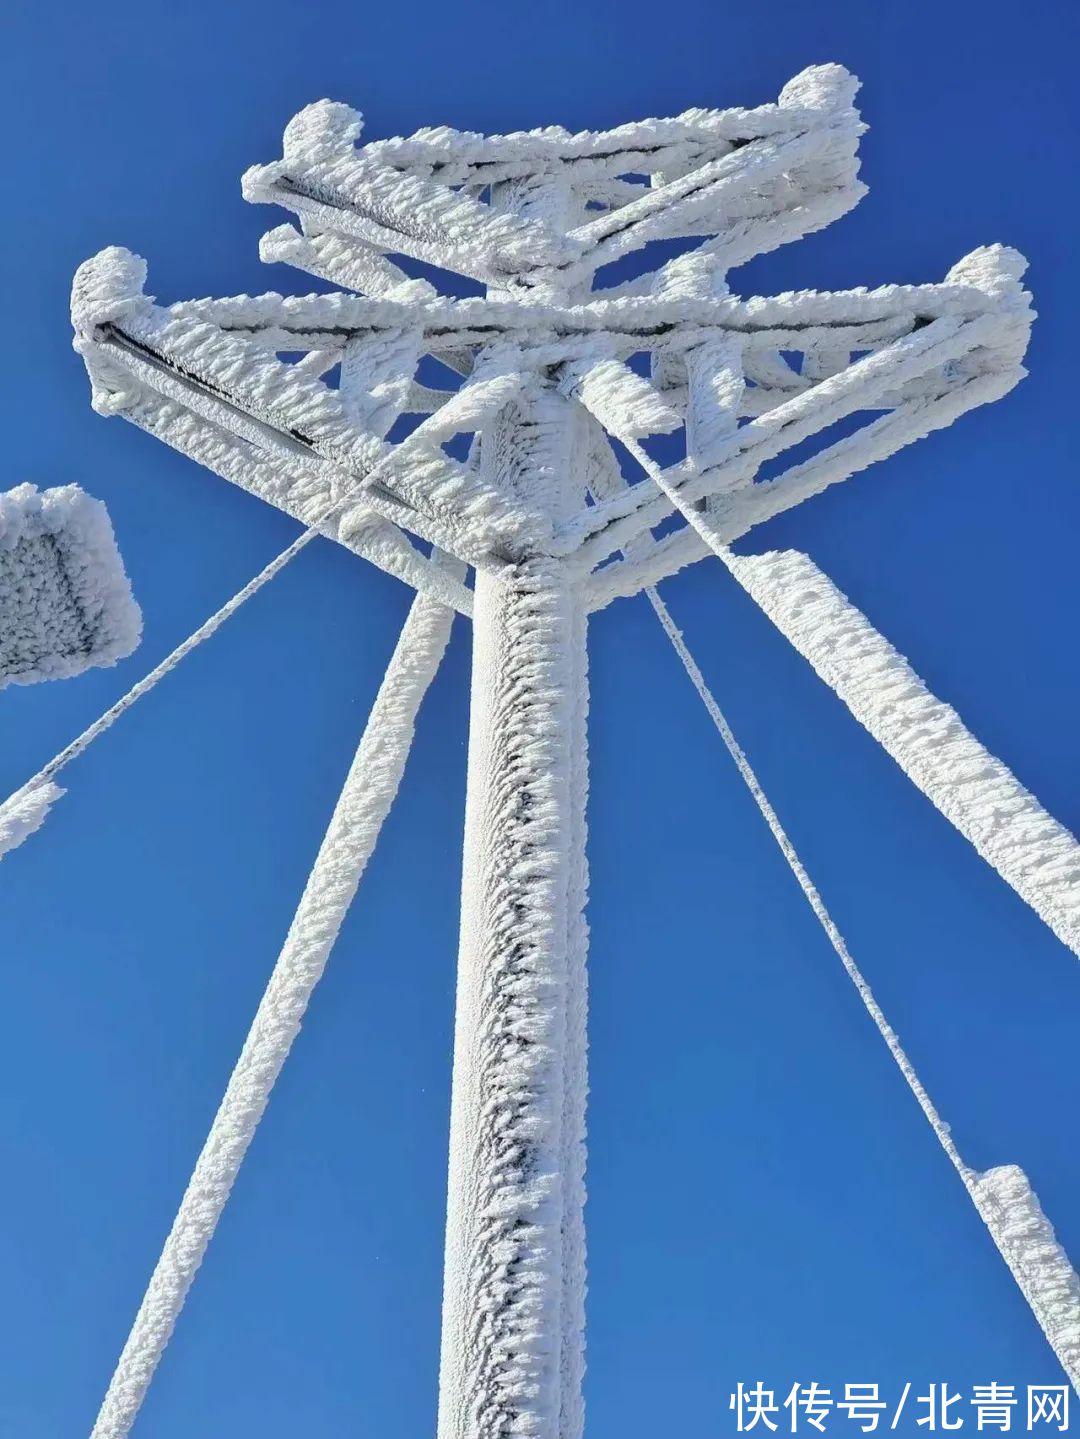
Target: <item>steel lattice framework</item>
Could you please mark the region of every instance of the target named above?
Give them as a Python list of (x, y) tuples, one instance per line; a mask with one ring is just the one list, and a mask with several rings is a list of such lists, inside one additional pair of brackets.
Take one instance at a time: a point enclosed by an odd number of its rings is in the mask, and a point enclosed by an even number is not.
[[(726, 284), (734, 265), (836, 220), (858, 201), (856, 81), (837, 65), (799, 74), (772, 104), (753, 109), (697, 110), (601, 132), (540, 131), (491, 137), (442, 128), (360, 146), (360, 115), (328, 101), (307, 108), (286, 128), (283, 157), (244, 176), (246, 198), (283, 206), (300, 220), (267, 233), (261, 253), (334, 283), (337, 293), (192, 301), (161, 308), (145, 295), (143, 262), (109, 249), (79, 269), (72, 298), (76, 338), (100, 412), (124, 417), (412, 586), (418, 595), (290, 935), (95, 1427), (96, 1439), (119, 1439), (130, 1427), (396, 788), (416, 708), (438, 661), (454, 611), (473, 616), (474, 664), (452, 1110), (439, 1439), (578, 1439), (582, 1428), (586, 1046), (586, 633), (589, 612), (646, 589), (714, 552), (926, 793), (1072, 947), (1080, 946), (1077, 845), (803, 555), (733, 556), (729, 544), (758, 524), (1009, 390), (1019, 380), (1032, 317), (1018, 254), (997, 246), (968, 255), (939, 284), (740, 298)], [(965, 1170), (965, 1182), (1006, 1253), (998, 1205), (1034, 1204), (1036, 1238), (1006, 1256), (1064, 1363), (1080, 1375), (1080, 1295), (1064, 1256), (1043, 1288), (1031, 1246), (1054, 1247), (1034, 1197)], [(607, 269), (656, 241), (676, 242), (677, 256), (616, 284)], [(480, 282), (487, 294), (455, 300), (435, 287), (440, 270)]]

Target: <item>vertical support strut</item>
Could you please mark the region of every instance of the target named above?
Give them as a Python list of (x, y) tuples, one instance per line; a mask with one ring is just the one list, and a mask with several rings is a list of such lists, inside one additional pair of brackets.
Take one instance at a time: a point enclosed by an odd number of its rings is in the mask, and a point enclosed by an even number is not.
[(568, 862), (566, 1025), (562, 1130), (563, 1180), (561, 1394), (558, 1439), (582, 1439), (584, 1420), (586, 1241), (584, 1221), (586, 1153), (586, 1111), (588, 1088), (588, 996), (587, 973), (588, 927), (585, 912), (588, 888), (586, 817), (588, 782), (587, 718), (588, 714), (587, 615), (581, 594), (573, 602), (568, 660), (571, 666), (572, 702), (568, 740), (570, 842)]
[[(439, 1427), (439, 1439), (506, 1439), (519, 1433), (554, 1439), (580, 1428), (580, 1384), (583, 1367), (585, 1014), (585, 796), (586, 624), (583, 588), (560, 561), (538, 556), (510, 566), (498, 575), (476, 576), (472, 697), (452, 1105)], [(572, 426), (566, 401), (547, 390), (501, 421), (485, 444), (484, 464), (497, 467), (506, 485), (521, 493), (570, 496)]]

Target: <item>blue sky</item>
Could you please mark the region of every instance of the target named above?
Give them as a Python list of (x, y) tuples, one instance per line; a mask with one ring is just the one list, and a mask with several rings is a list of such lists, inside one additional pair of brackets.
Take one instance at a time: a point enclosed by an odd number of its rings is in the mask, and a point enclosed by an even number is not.
[[(442, 122), (478, 129), (603, 126), (699, 104), (762, 103), (805, 64), (838, 59), (862, 77), (868, 199), (832, 229), (738, 271), (742, 292), (937, 279), (974, 245), (1001, 239), (1027, 252), (1038, 311), (1028, 379), (1013, 395), (754, 533), (750, 548), (804, 547), (1064, 822), (1080, 825), (1077, 764), (1075, 400), (1075, 12), (1063, 3), (731, 4), (585, 0), (565, 11), (509, 4), (381, 6), (268, 0), (36, 5), (13, 0), (7, 30), (5, 486), (78, 482), (107, 501), (147, 623), (141, 651), (114, 670), (0, 696), (0, 789), (13, 789), (295, 535), (293, 523), (121, 423), (95, 418), (69, 336), (66, 295), (76, 263), (110, 242), (150, 257), (150, 290), (162, 298), (305, 287), (303, 276), (258, 264), (257, 236), (278, 218), (239, 199), (242, 169), (279, 153), (281, 127), (300, 106), (325, 94), (363, 108), (370, 137)], [(734, 1385), (879, 1381), (885, 1398), (912, 1384), (1055, 1383), (1061, 1374), (780, 859), (642, 599), (617, 604), (593, 624), (590, 1438), (730, 1433)], [(0, 1083), (0, 1436), (43, 1439), (86, 1432), (274, 957), (408, 601), (402, 586), (320, 541), (68, 772), (70, 791), (41, 833), (4, 863)], [(460, 625), (429, 700), (402, 793), (142, 1416), (139, 1435), (405, 1439), (433, 1433), (469, 638)], [(858, 958), (972, 1164), (1023, 1164), (1074, 1259), (1080, 1256), (1076, 962), (890, 763), (716, 565), (702, 565), (665, 586), (670, 605)]]

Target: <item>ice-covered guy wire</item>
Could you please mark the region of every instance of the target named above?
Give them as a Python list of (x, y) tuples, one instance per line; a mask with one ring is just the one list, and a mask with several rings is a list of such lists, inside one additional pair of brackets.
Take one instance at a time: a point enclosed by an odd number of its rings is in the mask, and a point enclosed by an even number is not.
[(980, 1173), (964, 1162), (947, 1123), (943, 1120), (857, 964), (707, 684), (683, 637), (656, 589), (650, 586), (645, 593), (664, 631), (813, 912), (845, 970), (947, 1158), (951, 1162), (1075, 1390), (1080, 1394), (1080, 1281), (1048, 1220), (1026, 1175), (1017, 1165), (1002, 1166)]
[[(750, 257), (832, 222), (858, 201), (856, 82), (838, 66), (818, 66), (795, 78), (772, 106), (685, 114), (577, 135), (557, 128), (495, 137), (438, 129), (360, 146), (361, 117), (346, 106), (320, 101), (289, 123), (281, 159), (244, 176), (247, 198), (282, 205), (300, 220), (269, 232), (262, 251), (342, 287), (331, 295), (200, 300), (160, 308), (143, 292), (145, 266), (125, 251), (105, 251), (76, 275), (72, 319), (99, 412), (122, 415), (235, 483), (308, 523), (333, 496), (348, 495), (326, 532), (421, 592), (447, 602), (428, 544), (472, 567), (473, 687), (453, 1085), (439, 1439), (579, 1439), (582, 1423), (584, 1259), (586, 632), (588, 612), (643, 588), (1012, 387), (1020, 377), (1031, 317), (1019, 256), (997, 247), (968, 256), (939, 284), (739, 299), (727, 289), (727, 271)], [(684, 252), (641, 276), (612, 284), (609, 270), (655, 240), (676, 241)], [(487, 288), (483, 298), (451, 299), (415, 272), (463, 274)], [(662, 467), (650, 458), (651, 436), (681, 436), (686, 457)], [(642, 464), (624, 478), (609, 437), (634, 445)], [(125, 1354), (147, 1378), (159, 1348)], [(109, 1433), (120, 1439), (135, 1412), (129, 1404)], [(458, 437), (473, 437), (469, 461), (455, 456)]]

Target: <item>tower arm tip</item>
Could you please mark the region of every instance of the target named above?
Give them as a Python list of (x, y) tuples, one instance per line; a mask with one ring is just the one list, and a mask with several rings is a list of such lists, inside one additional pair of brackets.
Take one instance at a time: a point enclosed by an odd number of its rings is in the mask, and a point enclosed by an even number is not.
[(286, 125), (283, 137), (283, 155), (291, 162), (309, 163), (329, 159), (352, 148), (361, 136), (363, 128), (362, 113), (343, 103), (322, 99), (307, 106), (296, 114)]
[(784, 108), (795, 107), (814, 110), (841, 111), (853, 108), (855, 97), (861, 87), (860, 80), (840, 64), (828, 63), (807, 67), (784, 85), (779, 97), (779, 105)]
[(143, 258), (124, 248), (109, 246), (79, 266), (74, 276), (71, 298), (71, 319), (77, 335), (86, 335), (103, 325), (143, 311), (150, 307), (153, 299), (144, 293), (148, 266)]

